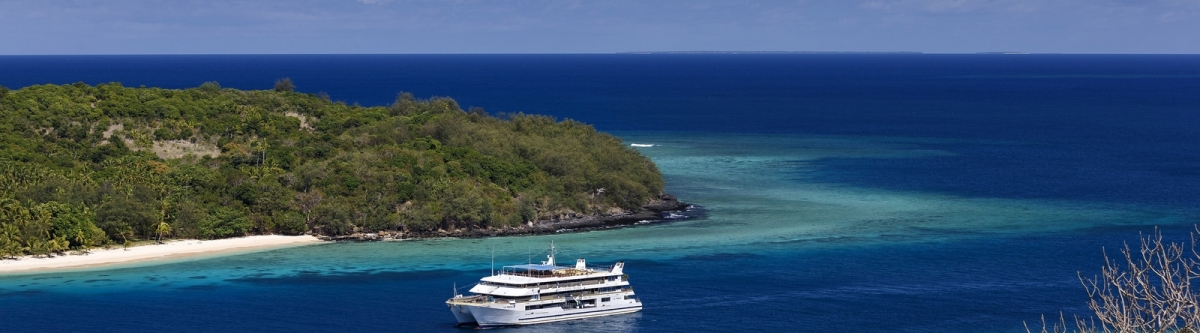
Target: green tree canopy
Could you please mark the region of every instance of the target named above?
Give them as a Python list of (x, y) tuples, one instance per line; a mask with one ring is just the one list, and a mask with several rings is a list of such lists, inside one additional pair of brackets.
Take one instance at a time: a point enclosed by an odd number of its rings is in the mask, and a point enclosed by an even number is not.
[(495, 117), (480, 109), (464, 112), (453, 99), (437, 97), (422, 101), (402, 92), (390, 107), (350, 106), (311, 94), (295, 93), (290, 79), (283, 78), (274, 90), (248, 91), (221, 88), (213, 81), (192, 89), (128, 88), (117, 83), (32, 86), (10, 91), (0, 89), (0, 206), (7, 217), (3, 227), (18, 231), (0, 238), (0, 254), (52, 252), (64, 242), (75, 248), (100, 244), (96, 239), (119, 241), (155, 238), (165, 222), (174, 237), (218, 238), (263, 233), (299, 234), (309, 232), (333, 234), (387, 230), (419, 230), (504, 227), (558, 216), (636, 210), (662, 192), (663, 178), (652, 162), (614, 137), (579, 122), (519, 113)]

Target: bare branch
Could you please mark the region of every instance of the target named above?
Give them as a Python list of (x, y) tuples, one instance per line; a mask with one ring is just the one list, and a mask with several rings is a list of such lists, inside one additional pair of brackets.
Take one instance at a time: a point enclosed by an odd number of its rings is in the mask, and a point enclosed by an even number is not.
[[(1121, 248), (1119, 257), (1113, 258), (1104, 250), (1104, 263), (1099, 276), (1088, 278), (1079, 273), (1078, 277), (1089, 297), (1088, 306), (1095, 317), (1086, 319), (1075, 316), (1075, 332), (1118, 332), (1191, 333), (1200, 332), (1200, 300), (1190, 283), (1200, 276), (1200, 252), (1196, 248), (1200, 236), (1200, 226), (1196, 226), (1190, 236), (1190, 244), (1166, 242), (1157, 227), (1151, 235), (1139, 235), (1139, 244), (1136, 251), (1127, 244)], [(1043, 316), (1042, 332), (1068, 332), (1064, 316), (1060, 312), (1060, 321), (1047, 326)], [(1031, 332), (1027, 324), (1026, 331)]]

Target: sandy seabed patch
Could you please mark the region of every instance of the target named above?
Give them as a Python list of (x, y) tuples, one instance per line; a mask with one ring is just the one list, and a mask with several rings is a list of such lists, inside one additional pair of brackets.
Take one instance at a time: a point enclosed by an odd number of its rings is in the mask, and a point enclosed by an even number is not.
[(108, 249), (96, 249), (87, 254), (73, 254), (46, 258), (22, 257), (16, 260), (0, 260), (0, 275), (17, 273), (24, 274), (67, 269), (77, 269), (131, 263), (135, 263), (161, 259), (172, 259), (228, 252), (234, 253), (255, 250), (264, 250), (317, 243), (322, 241), (313, 236), (260, 235), (236, 238), (213, 240), (174, 240), (160, 244), (138, 246), (125, 249), (120, 247)]

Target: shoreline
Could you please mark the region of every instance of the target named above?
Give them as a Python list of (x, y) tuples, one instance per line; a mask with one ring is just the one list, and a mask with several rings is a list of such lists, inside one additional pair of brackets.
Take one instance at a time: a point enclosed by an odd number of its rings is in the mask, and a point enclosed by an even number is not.
[(477, 238), (539, 235), (569, 232), (582, 232), (594, 230), (630, 227), (649, 221), (672, 221), (678, 217), (668, 217), (674, 213), (691, 211), (695, 206), (678, 200), (674, 195), (665, 194), (638, 210), (616, 214), (577, 215), (538, 221), (513, 227), (497, 228), (466, 228), (419, 232), (405, 232), (385, 231), (365, 234), (359, 233), (341, 236), (318, 236), (323, 241), (371, 241), (394, 240), (414, 240), (444, 238)]
[(81, 270), (110, 267), (125, 264), (139, 264), (163, 260), (180, 259), (220, 254), (252, 252), (322, 243), (319, 239), (311, 235), (295, 236), (269, 235), (260, 235), (235, 238), (208, 240), (174, 240), (156, 244), (131, 247), (126, 249), (120, 247), (104, 249), (95, 249), (86, 254), (69, 254), (46, 258), (35, 258), (31, 256), (23, 256), (16, 260), (8, 259), (0, 260), (0, 276), (34, 274), (71, 270)]
[(162, 244), (154, 244), (131, 247), (127, 249), (119, 247), (95, 249), (86, 254), (71, 253), (52, 257), (36, 258), (32, 256), (24, 256), (17, 259), (0, 259), (0, 277), (80, 270), (105, 269), (117, 266), (145, 264), (161, 261), (238, 254), (335, 241), (374, 241), (390, 239), (471, 238), (537, 235), (564, 232), (579, 232), (600, 229), (630, 227), (647, 220), (665, 220), (664, 213), (687, 211), (691, 205), (679, 201), (672, 195), (664, 195), (657, 200), (644, 206), (638, 211), (612, 215), (575, 216), (562, 219), (545, 220), (526, 225), (501, 229), (461, 229), (446, 231), (395, 234), (391, 233), (371, 234), (357, 234), (335, 237), (307, 235), (298, 236), (262, 235), (210, 240), (183, 239), (166, 241)]

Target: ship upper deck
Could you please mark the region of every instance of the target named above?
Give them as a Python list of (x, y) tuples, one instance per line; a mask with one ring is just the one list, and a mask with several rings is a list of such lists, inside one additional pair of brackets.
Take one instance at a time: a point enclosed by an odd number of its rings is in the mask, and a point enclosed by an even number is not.
[(624, 262), (619, 261), (609, 268), (587, 267), (585, 258), (578, 258), (574, 267), (559, 266), (555, 264), (556, 249), (551, 241), (548, 258), (540, 264), (529, 263), (518, 265), (502, 266), (501, 273), (482, 278), (480, 284), (490, 284), (512, 288), (527, 288), (548, 283), (568, 283), (593, 279), (602, 280), (615, 280), (617, 276), (623, 275)]
[(516, 285), (558, 282), (590, 278), (602, 278), (606, 276), (623, 274), (609, 269), (579, 268), (548, 265), (526, 264), (522, 265), (504, 266), (499, 274), (482, 278), (481, 281), (487, 282)]

